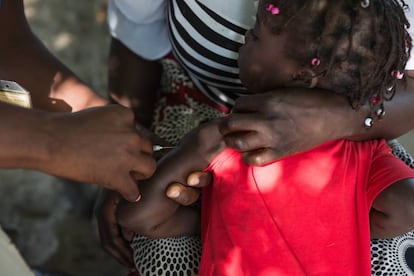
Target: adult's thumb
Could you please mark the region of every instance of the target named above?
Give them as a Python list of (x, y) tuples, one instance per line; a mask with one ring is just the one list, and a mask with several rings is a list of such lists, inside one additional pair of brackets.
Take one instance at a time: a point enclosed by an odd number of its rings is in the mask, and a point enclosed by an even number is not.
[(123, 188), (123, 189), (118, 190), (118, 193), (121, 194), (124, 199), (130, 202), (136, 202), (140, 200), (141, 196), (140, 191), (137, 184), (131, 179), (129, 179), (126, 183), (126, 184)]

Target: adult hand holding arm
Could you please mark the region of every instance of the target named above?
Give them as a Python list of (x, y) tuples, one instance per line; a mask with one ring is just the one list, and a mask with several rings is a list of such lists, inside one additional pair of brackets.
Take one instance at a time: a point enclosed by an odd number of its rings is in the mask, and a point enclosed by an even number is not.
[(342, 138), (357, 140), (366, 140), (381, 137), (388, 139), (394, 138), (405, 133), (414, 127), (414, 121), (402, 119), (414, 117), (414, 110), (412, 106), (414, 102), (414, 80), (409, 77), (406, 86), (401, 85), (392, 101), (385, 103), (386, 116), (381, 120), (376, 121), (371, 129), (363, 128), (363, 122), (368, 113), (364, 106), (357, 110), (351, 108), (348, 102), (344, 97), (316, 89), (305, 89), (287, 88), (262, 94), (246, 96), (238, 99), (232, 113), (222, 120), (220, 129), (225, 138), (227, 145), (242, 152), (245, 162), (257, 165), (265, 164), (273, 160), (314, 147), (330, 140)]
[[(121, 200), (121, 196), (117, 193), (109, 190), (103, 190), (99, 196), (95, 208), (95, 216), (97, 221), (100, 241), (103, 249), (121, 264), (127, 267), (134, 268), (130, 245), (121, 232), (116, 216), (117, 207)], [(166, 195), (170, 198), (183, 206), (187, 206), (192, 204), (198, 200), (200, 193), (200, 188), (211, 184), (212, 177), (210, 173), (206, 172), (194, 172), (188, 176), (186, 185), (179, 183), (173, 183), (168, 186), (166, 190)]]

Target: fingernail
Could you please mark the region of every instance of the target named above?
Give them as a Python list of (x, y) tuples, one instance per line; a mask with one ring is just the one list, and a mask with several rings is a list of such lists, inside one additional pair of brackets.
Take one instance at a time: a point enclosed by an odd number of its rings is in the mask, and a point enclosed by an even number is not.
[(137, 195), (139, 196), (133, 201), (138, 202), (141, 198), (141, 194)]
[(198, 183), (200, 182), (198, 177), (192, 177), (194, 178), (190, 178), (188, 182), (188, 185), (192, 186), (200, 184)]
[(173, 198), (178, 198), (180, 194), (181, 193), (177, 190), (173, 189), (172, 190), (168, 190), (167, 193), (168, 197)]

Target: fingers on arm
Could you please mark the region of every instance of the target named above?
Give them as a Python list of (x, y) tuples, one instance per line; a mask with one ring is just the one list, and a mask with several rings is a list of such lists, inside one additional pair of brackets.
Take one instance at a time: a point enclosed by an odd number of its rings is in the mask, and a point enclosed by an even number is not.
[(204, 171), (197, 171), (190, 174), (187, 179), (187, 184), (192, 187), (199, 188), (207, 186), (211, 184), (213, 179), (212, 175), (210, 172)]
[[(148, 140), (144, 139), (138, 139), (137, 144), (138, 148), (134, 151), (130, 150), (126, 160), (125, 160), (122, 168), (121, 168), (124, 172), (121, 177), (118, 184), (119, 189), (116, 189), (125, 199), (131, 202), (139, 201), (140, 197), (139, 189), (135, 181), (148, 178), (155, 172), (156, 166), (156, 162), (152, 155), (152, 144)], [(128, 171), (124, 171), (126, 167)]]
[(237, 99), (235, 105), (232, 110), (233, 113), (254, 113), (263, 108), (269, 103), (269, 97), (270, 93), (262, 93), (264, 94), (245, 95), (247, 96), (240, 97)]
[[(269, 129), (270, 124), (263, 120), (259, 119), (257, 115), (245, 114), (233, 114), (225, 118), (224, 118), (220, 126), (220, 132), (224, 135), (224, 139), (227, 146), (241, 152), (245, 163), (253, 165), (263, 165), (283, 156), (289, 155), (292, 151), (292, 147), (286, 147), (286, 143), (281, 140), (281, 134), (275, 129)], [(279, 145), (276, 149), (275, 145)]]
[(227, 146), (233, 148), (242, 152), (249, 151), (261, 148), (268, 146), (265, 142), (267, 140), (263, 131), (259, 131), (263, 128), (264, 121), (254, 114), (230, 114), (230, 115), (222, 119), (219, 125), (219, 131), (224, 137)]
[(262, 166), (267, 164), (273, 161), (279, 157), (280, 157), (280, 154), (279, 154), (275, 151), (269, 148), (261, 148), (263, 149), (258, 149), (253, 151), (242, 153), (242, 157), (243, 161), (247, 164), (258, 166)]
[(101, 242), (104, 250), (114, 258), (121, 264), (127, 267), (132, 268), (134, 267), (133, 260), (132, 251), (127, 241), (123, 237), (121, 233), (120, 228), (116, 225), (112, 225), (110, 232), (106, 236), (102, 237), (104, 233), (100, 233), (101, 237)]
[(120, 201), (120, 197), (117, 193), (103, 190), (98, 197), (98, 203), (95, 209), (95, 216), (96, 216), (99, 233), (99, 237), (103, 249), (120, 263), (127, 267), (133, 267), (132, 254), (131, 250), (126, 240), (123, 239), (121, 232), (116, 220), (116, 216), (115, 216), (117, 207)]
[(243, 132), (247, 130), (249, 131), (253, 129), (255, 129), (255, 124), (258, 121), (255, 115), (256, 114), (246, 113), (232, 113), (227, 116), (222, 118), (220, 121), (219, 126), (219, 130), (222, 135), (227, 135), (231, 133), (238, 132)]
[(188, 177), (186, 185), (179, 183), (173, 183), (168, 186), (166, 191), (166, 195), (173, 200), (182, 205), (187, 206), (195, 203), (199, 199), (201, 190), (199, 188), (210, 185), (212, 181), (212, 177), (211, 172), (199, 171), (191, 173)]
[(180, 183), (171, 183), (167, 188), (166, 193), (167, 197), (168, 197), (181, 205), (186, 206), (190, 205), (194, 203), (199, 199), (200, 193), (199, 189), (187, 186), (185, 186)]

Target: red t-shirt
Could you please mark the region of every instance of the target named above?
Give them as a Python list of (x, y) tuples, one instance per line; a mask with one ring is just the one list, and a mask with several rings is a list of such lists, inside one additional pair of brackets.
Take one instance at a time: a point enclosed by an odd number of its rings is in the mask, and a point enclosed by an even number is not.
[(215, 158), (209, 168), (214, 174), (214, 184), (203, 191), (202, 228), (203, 253), (200, 268), (200, 275), (273, 275), (370, 275), (370, 246), (369, 211), (375, 197), (387, 186), (399, 180), (414, 177), (414, 171), (392, 155), (391, 151), (384, 141), (353, 142), (344, 140), (339, 140), (326, 143), (312, 150), (285, 158), (262, 167), (249, 166), (243, 163), (237, 151), (227, 149)]

